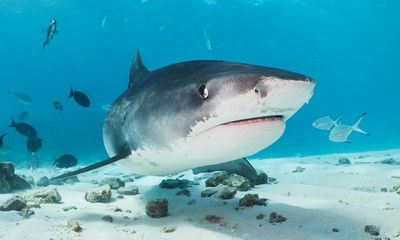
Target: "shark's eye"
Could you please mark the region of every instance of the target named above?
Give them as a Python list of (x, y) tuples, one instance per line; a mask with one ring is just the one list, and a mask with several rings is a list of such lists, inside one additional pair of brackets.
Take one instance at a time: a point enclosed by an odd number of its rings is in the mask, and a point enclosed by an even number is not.
[(201, 85), (199, 88), (199, 93), (201, 97), (201, 98), (205, 99), (207, 98), (209, 94), (208, 95), (208, 90), (205, 85)]
[(261, 86), (256, 86), (254, 90), (255, 94), (258, 95), (259, 99), (263, 98), (267, 96), (267, 92), (266, 89)]

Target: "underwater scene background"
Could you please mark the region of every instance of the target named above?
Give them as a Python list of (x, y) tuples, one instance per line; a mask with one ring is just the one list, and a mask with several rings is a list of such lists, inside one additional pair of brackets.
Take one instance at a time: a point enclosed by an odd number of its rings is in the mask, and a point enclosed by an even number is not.
[[(102, 127), (106, 112), (101, 106), (110, 104), (127, 88), (129, 68), (136, 49), (140, 50), (145, 65), (151, 70), (177, 62), (202, 59), (213, 59), (242, 62), (279, 68), (309, 75), (317, 82), (314, 97), (288, 122), (286, 132), (276, 143), (251, 158), (257, 158), (377, 150), (400, 147), (400, 109), (399, 78), (400, 28), (399, 1), (392, 0), (372, 1), (355, 0), (351, 1), (273, 0), (165, 0), (79, 1), (75, 0), (53, 1), (0, 0), (0, 102), (1, 106), (0, 133), (8, 132), (1, 157), (23, 165), (29, 153), (26, 148), (26, 139), (8, 127), (13, 116), (16, 120), (21, 112), (28, 111), (30, 116), (25, 121), (35, 126), (43, 140), (43, 147), (37, 155), (44, 164), (51, 164), (55, 158), (65, 153), (73, 153), (82, 162), (90, 162), (107, 157), (102, 141)], [(330, 142), (327, 133), (313, 128), (311, 122), (327, 114), (333, 118), (343, 112), (342, 122), (352, 125), (363, 111), (368, 113), (360, 127), (372, 135), (367, 137), (354, 132), (350, 137), (351, 144)], [(92, 102), (90, 109), (80, 108), (68, 95), (71, 86), (87, 94)], [(46, 28), (52, 18), (57, 19), (59, 33), (46, 48), (40, 47), (46, 36)], [(26, 93), (32, 97), (32, 105), (20, 104), (8, 91)], [(53, 101), (60, 101), (64, 107), (64, 111), (57, 111), (53, 105)]]

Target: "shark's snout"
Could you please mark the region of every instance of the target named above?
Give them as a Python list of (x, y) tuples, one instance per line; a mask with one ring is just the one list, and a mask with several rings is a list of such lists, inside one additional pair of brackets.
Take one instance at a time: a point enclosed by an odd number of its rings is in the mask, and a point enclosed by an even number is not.
[(284, 120), (288, 119), (306, 103), (307, 103), (314, 93), (315, 81), (311, 78), (307, 77), (295, 79), (285, 79), (267, 76), (261, 76), (254, 88), (254, 90), (249, 92), (253, 96), (252, 106), (248, 105), (247, 108), (253, 108), (262, 116), (275, 116), (279, 115), (283, 116)]

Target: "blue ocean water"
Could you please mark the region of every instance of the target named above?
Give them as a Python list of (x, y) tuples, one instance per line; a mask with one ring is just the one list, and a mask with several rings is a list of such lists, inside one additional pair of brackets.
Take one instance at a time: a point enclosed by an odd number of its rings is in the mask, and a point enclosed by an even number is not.
[[(400, 147), (400, 127), (398, 119), (400, 115), (400, 80), (398, 76), (400, 47), (400, 2), (393, 0), (372, 1), (356, 0), (352, 1), (280, 0), (140, 0), (100, 1), (54, 0), (22, 1), (1, 0), (0, 5), (0, 101), (1, 106), (0, 133), (9, 132), (4, 143), (9, 152), (2, 157), (15, 161), (22, 161), (27, 158), (26, 140), (8, 126), (12, 117), (17, 118), (20, 112), (27, 111), (31, 114), (26, 121), (36, 127), (44, 143), (38, 157), (50, 162), (62, 153), (71, 153), (88, 162), (107, 157), (102, 140), (102, 127), (106, 112), (101, 107), (114, 101), (127, 87), (129, 68), (136, 49), (140, 49), (145, 64), (151, 70), (176, 62), (200, 59), (215, 59), (242, 62), (285, 69), (312, 76), (317, 82), (315, 93), (309, 104), (303, 107), (288, 123), (285, 134), (273, 145), (254, 157), (268, 157), (376, 150)], [(335, 116), (343, 112), (343, 123), (352, 124), (362, 112), (369, 112), (360, 127), (372, 135), (367, 137), (354, 133), (350, 136), (351, 144), (329, 142), (328, 133), (312, 128), (311, 123), (317, 118), (328, 115)], [(92, 101), (91, 109), (83, 109), (67, 98), (71, 86), (88, 94)], [(59, 33), (44, 50), (40, 47), (46, 36), (45, 29), (52, 18), (57, 19)], [(7, 94), (8, 90), (28, 93), (33, 99), (33, 105), (20, 104)], [(64, 112), (56, 111), (52, 105), (56, 99), (64, 105)]]

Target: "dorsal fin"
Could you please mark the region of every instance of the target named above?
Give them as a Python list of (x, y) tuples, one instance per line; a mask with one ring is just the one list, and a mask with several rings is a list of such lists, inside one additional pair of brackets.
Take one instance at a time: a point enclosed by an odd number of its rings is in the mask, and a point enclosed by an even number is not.
[(135, 57), (132, 63), (129, 76), (129, 83), (128, 88), (129, 88), (140, 85), (144, 81), (146, 77), (149, 72), (143, 63), (140, 54), (138, 49)]

